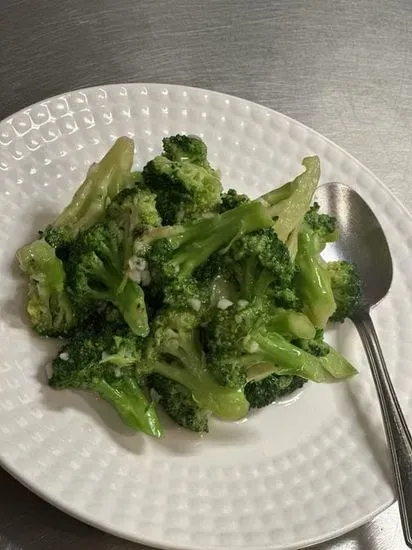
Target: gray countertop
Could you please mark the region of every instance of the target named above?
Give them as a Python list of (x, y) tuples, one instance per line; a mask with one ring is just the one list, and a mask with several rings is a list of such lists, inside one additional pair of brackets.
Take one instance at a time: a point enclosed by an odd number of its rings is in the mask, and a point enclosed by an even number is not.
[[(76, 88), (111, 82), (160, 82), (192, 85), (238, 95), (276, 109), (316, 129), (349, 151), (370, 168), (386, 183), (408, 208), (412, 211), (412, 192), (409, 185), (412, 169), (412, 0), (87, 0), (13, 0), (2, 0), (0, 23), (0, 119), (27, 105), (54, 94)], [(72, 519), (40, 500), (0, 469), (0, 550), (48, 550), (61, 549), (136, 550), (141, 547), (101, 533)], [(405, 550), (395, 504), (371, 523), (338, 540), (318, 546), (316, 550)]]

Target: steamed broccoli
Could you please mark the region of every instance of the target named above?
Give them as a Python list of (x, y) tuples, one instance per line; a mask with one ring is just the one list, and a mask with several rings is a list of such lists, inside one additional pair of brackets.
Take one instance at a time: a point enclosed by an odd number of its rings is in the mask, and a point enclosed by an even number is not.
[[(272, 374), (261, 380), (256, 380), (247, 384), (245, 388), (245, 394), (252, 408), (261, 408), (274, 402), (279, 398), (292, 393), (303, 386), (308, 381), (298, 376), (293, 376)], [(330, 349), (328, 345), (323, 340), (323, 330), (317, 328), (312, 338), (294, 338), (290, 331), (291, 343), (306, 352), (317, 357), (324, 357), (329, 353)], [(307, 332), (306, 336), (310, 336)]]
[(221, 202), (218, 206), (218, 211), (221, 213), (239, 206), (250, 202), (250, 199), (244, 194), (240, 194), (234, 189), (228, 189), (228, 192), (222, 193), (221, 198)]
[(292, 340), (292, 343), (308, 353), (317, 357), (322, 357), (326, 356), (330, 352), (330, 348), (327, 343), (323, 340), (324, 334), (324, 330), (317, 328), (314, 337), (309, 339), (298, 339)]
[(305, 384), (306, 380), (297, 376), (281, 376), (274, 374), (272, 374), (261, 380), (249, 382), (245, 387), (245, 395), (249, 403), (251, 408), (260, 408), (268, 406), (280, 398), (290, 394), (301, 388)]
[(234, 271), (238, 281), (241, 299), (249, 301), (260, 299), (260, 301), (273, 300), (282, 291), (291, 287), (294, 274), (294, 267), (291, 261), (287, 248), (278, 238), (272, 227), (251, 232), (243, 236), (234, 243), (229, 252), (229, 256), (233, 261)]
[(361, 279), (357, 269), (354, 264), (343, 261), (327, 262), (327, 270), (331, 279), (332, 292), (336, 303), (336, 309), (332, 316), (332, 320), (342, 322), (347, 318), (352, 318), (362, 308), (363, 302), (363, 287)]
[(102, 219), (110, 202), (123, 188), (132, 184), (130, 172), (133, 163), (134, 145), (133, 141), (126, 137), (122, 137), (117, 140), (102, 159), (97, 163), (90, 166), (84, 181), (75, 193), (71, 201), (50, 226), (40, 233), (42, 237), (53, 246), (65, 247), (79, 232), (88, 228)]
[(133, 263), (133, 251), (135, 239), (145, 231), (161, 225), (161, 220), (157, 210), (155, 202), (156, 198), (154, 194), (148, 191), (145, 187), (137, 187), (127, 188), (121, 191), (115, 198), (107, 210), (106, 219), (112, 220), (123, 233), (123, 242), (121, 248), (123, 256), (123, 264), (125, 269)]
[(297, 291), (303, 302), (305, 312), (316, 327), (323, 329), (336, 309), (336, 305), (332, 289), (331, 278), (326, 262), (322, 259), (321, 254), (327, 243), (336, 240), (337, 234), (335, 219), (327, 215), (319, 214), (319, 205), (315, 204), (308, 212), (305, 217), (298, 236), (298, 248), (296, 258), (297, 275), (296, 279)]
[(150, 341), (146, 367), (154, 372), (182, 385), (190, 392), (194, 401), (202, 411), (207, 411), (225, 420), (237, 420), (244, 417), (249, 409), (242, 389), (225, 387), (217, 383), (209, 371), (199, 338), (199, 319), (194, 312), (169, 308), (158, 314), (153, 323), (153, 335)]
[(357, 371), (323, 340), (323, 330), (329, 318), (339, 321), (355, 315), (362, 303), (362, 285), (355, 267), (345, 262), (327, 263), (320, 257), (327, 243), (337, 239), (336, 220), (310, 205), (320, 177), (319, 157), (303, 158), (304, 171), (293, 180), (253, 201), (232, 189), (223, 192), (219, 173), (209, 165), (206, 144), (197, 136), (177, 135), (163, 139), (163, 153), (149, 161), (141, 172), (131, 172), (134, 144), (127, 138), (120, 138), (99, 163), (90, 167), (86, 179), (62, 214), (40, 234), (40, 239), (18, 251), (19, 266), (29, 278), (28, 310), (34, 330), (46, 335), (70, 336), (70, 340), (53, 362), (52, 387), (90, 390), (111, 402), (127, 425), (160, 438), (163, 430), (146, 392), (151, 392), (161, 407), (177, 424), (196, 432), (207, 432), (210, 415), (232, 421), (244, 418), (250, 407), (260, 408), (301, 387), (306, 381), (329, 382), (349, 378)]
[(312, 339), (315, 335), (315, 329), (304, 315), (291, 311), (275, 311), (271, 308), (263, 308), (252, 305), (239, 310), (233, 307), (218, 312), (206, 328), (206, 344), (209, 362), (215, 376), (222, 384), (237, 387), (250, 381), (263, 378), (272, 373), (280, 375), (294, 375), (317, 382), (324, 382), (352, 376), (356, 371), (346, 360), (329, 347), (329, 353), (324, 357), (316, 357), (294, 345), (290, 340), (299, 339)]
[(271, 220), (267, 215), (265, 208), (260, 203), (256, 202), (240, 206), (233, 210), (181, 226), (163, 227), (150, 231), (134, 244), (137, 248), (136, 255), (142, 254), (147, 256), (149, 261), (151, 274), (155, 283), (164, 286), (171, 280), (176, 278), (185, 279), (192, 275), (195, 269), (206, 262), (216, 251), (222, 251), (233, 244), (237, 239), (250, 232), (271, 225)]
[(143, 289), (138, 284), (128, 278), (125, 268), (129, 243), (129, 234), (113, 220), (107, 220), (93, 226), (79, 236), (74, 243), (67, 266), (68, 270), (68, 283), (72, 299), (85, 311), (96, 302), (109, 302), (113, 304), (119, 309), (130, 328), (136, 335), (146, 336), (149, 330)]
[(159, 405), (161, 406), (171, 419), (181, 426), (194, 432), (205, 433), (209, 432), (208, 423), (210, 412), (199, 407), (194, 400), (191, 392), (184, 386), (166, 377), (156, 374), (152, 374), (149, 379), (149, 386), (157, 393)]
[(299, 174), (293, 181), (263, 195), (259, 200), (267, 206), (271, 216), (274, 220), (274, 228), (280, 240), (287, 244), (293, 243), (296, 238), (296, 233), (299, 229), (305, 215), (311, 204), (312, 198), (318, 184), (320, 176), (320, 162), (317, 156), (303, 158), (302, 164), (306, 169), (303, 173)]
[(197, 219), (204, 213), (214, 210), (220, 202), (222, 188), (219, 175), (216, 171), (212, 169), (207, 160), (207, 148), (203, 141), (195, 136), (178, 135), (163, 139), (163, 145), (164, 153), (148, 162), (143, 171), (144, 182), (157, 194), (157, 207), (164, 222), (168, 224)]
[(142, 361), (142, 341), (131, 333), (127, 328), (114, 330), (110, 325), (95, 327), (91, 325), (88, 329), (84, 329), (75, 335), (54, 360), (52, 364), (52, 375), (49, 381), (50, 386), (56, 389), (77, 389), (95, 392), (112, 405), (116, 410), (126, 425), (137, 431), (142, 431), (155, 437), (161, 437), (163, 432), (153, 404), (146, 397), (135, 376), (135, 364)]
[(68, 335), (76, 325), (77, 319), (77, 312), (70, 299), (66, 290), (66, 275), (62, 261), (57, 257), (54, 249), (46, 241), (38, 240), (21, 248), (17, 254), (20, 269), (29, 278), (27, 310), (33, 329), (41, 335), (53, 337)]

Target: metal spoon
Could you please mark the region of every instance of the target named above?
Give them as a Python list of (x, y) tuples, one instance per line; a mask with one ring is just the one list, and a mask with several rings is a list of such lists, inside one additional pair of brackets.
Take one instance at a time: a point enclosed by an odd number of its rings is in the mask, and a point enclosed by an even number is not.
[(329, 183), (318, 188), (315, 199), (320, 205), (323, 211), (335, 216), (339, 222), (340, 239), (328, 247), (334, 259), (348, 260), (356, 264), (364, 282), (366, 303), (362, 311), (352, 318), (362, 340), (369, 362), (379, 398), (388, 444), (391, 452), (400, 512), (405, 540), (407, 545), (412, 549), (412, 439), (389, 376), (376, 331), (370, 316), (370, 309), (383, 299), (390, 289), (393, 271), (390, 251), (383, 231), (375, 215), (363, 199), (352, 188), (340, 183)]

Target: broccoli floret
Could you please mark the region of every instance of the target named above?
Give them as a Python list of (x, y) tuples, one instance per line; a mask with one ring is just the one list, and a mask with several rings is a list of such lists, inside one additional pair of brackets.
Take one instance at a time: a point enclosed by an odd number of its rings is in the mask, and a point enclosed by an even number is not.
[(238, 239), (249, 232), (271, 225), (271, 219), (267, 216), (265, 208), (259, 203), (255, 202), (241, 206), (233, 210), (181, 226), (162, 227), (149, 232), (140, 240), (135, 243), (136, 248), (141, 250), (141, 254), (146, 254), (150, 264), (150, 269), (154, 282), (160, 286), (166, 286), (170, 280), (177, 278), (185, 279), (191, 276), (195, 269), (206, 262), (216, 252), (231, 246)]
[(304, 385), (306, 380), (297, 376), (279, 376), (275, 374), (272, 374), (261, 380), (249, 382), (245, 388), (245, 394), (251, 408), (263, 408), (273, 403), (280, 398), (293, 393)]
[(178, 162), (189, 162), (210, 169), (210, 166), (207, 159), (207, 147), (203, 140), (197, 136), (193, 135), (178, 135), (180, 134), (164, 138), (162, 143), (163, 143), (164, 156), (170, 160)]
[[(132, 140), (126, 137), (119, 137), (100, 162), (91, 165), (84, 181), (75, 193), (71, 201), (49, 227), (45, 229), (43, 236), (53, 247), (56, 242), (56, 234), (59, 246), (68, 242), (76, 236), (79, 231), (85, 230), (101, 220), (104, 216), (107, 207), (111, 201), (123, 188), (132, 184), (130, 172), (132, 166), (134, 151), (134, 144)], [(56, 228), (61, 229), (63, 233), (56, 233)]]
[(147, 335), (149, 329), (143, 289), (136, 283), (129, 279), (125, 270), (126, 250), (129, 241), (125, 232), (114, 220), (107, 220), (93, 226), (78, 236), (73, 246), (67, 266), (68, 274), (68, 283), (73, 300), (81, 307), (86, 310), (96, 302), (110, 302), (118, 308), (132, 331), (136, 334), (142, 336)]
[(226, 260), (227, 258), (217, 253), (213, 255), (203, 264), (194, 270), (192, 274), (189, 278), (170, 278), (163, 288), (162, 303), (177, 308), (186, 309), (190, 309), (198, 313), (199, 317), (203, 318), (207, 321), (211, 309), (215, 308), (221, 300), (237, 301), (238, 297), (238, 292), (237, 285), (232, 272)]
[(16, 255), (21, 271), (29, 277), (27, 310), (33, 329), (41, 335), (52, 337), (69, 335), (77, 323), (77, 314), (76, 309), (73, 305), (66, 290), (66, 275), (62, 261), (57, 257), (54, 249), (44, 240), (38, 240), (21, 248)]
[(250, 202), (250, 199), (244, 194), (240, 194), (234, 189), (230, 189), (221, 195), (221, 202), (218, 208), (218, 212), (224, 212), (230, 210), (239, 206)]
[(326, 262), (322, 259), (321, 254), (327, 243), (335, 240), (337, 235), (336, 228), (336, 220), (328, 215), (318, 214), (319, 207), (316, 203), (308, 212), (300, 229), (298, 239), (298, 248), (295, 262), (297, 269), (296, 284), (297, 292), (304, 304), (304, 310), (315, 326), (324, 329), (329, 319), (337, 309), (332, 289), (331, 276), (328, 270)]
[(157, 374), (152, 374), (149, 379), (149, 386), (154, 389), (158, 396), (160, 405), (172, 420), (181, 426), (192, 431), (200, 433), (205, 433), (209, 432), (208, 423), (210, 412), (200, 408), (193, 399), (192, 394), (186, 387), (170, 379)]
[(272, 373), (280, 375), (293, 375), (317, 382), (324, 382), (339, 378), (347, 378), (356, 373), (355, 369), (342, 357), (330, 348), (327, 357), (316, 357), (297, 347), (289, 340), (315, 337), (315, 329), (302, 314), (291, 311), (273, 312), (273, 309), (264, 309), (251, 305), (239, 311), (232, 307), (217, 313), (205, 329), (205, 343), (209, 361), (213, 374), (220, 383), (231, 385), (263, 378)]
[(316, 332), (314, 337), (309, 339), (298, 339), (292, 340), (292, 343), (308, 353), (317, 357), (324, 357), (329, 353), (330, 349), (327, 343), (323, 340), (324, 334), (324, 330), (317, 328)]
[(59, 390), (64, 389), (77, 389), (95, 392), (112, 405), (116, 410), (125, 424), (135, 430), (144, 432), (155, 437), (161, 437), (163, 432), (154, 407), (153, 403), (148, 400), (135, 376), (135, 364), (143, 362), (142, 355), (142, 340), (134, 335), (126, 328), (121, 329), (117, 327), (113, 333), (113, 327), (109, 325), (96, 327), (92, 325), (87, 329), (77, 333), (61, 351), (52, 363), (52, 375), (49, 381), (51, 387)]
[(156, 157), (147, 163), (143, 170), (144, 181), (157, 195), (157, 207), (164, 223), (169, 224), (198, 219), (202, 214), (214, 210), (220, 202), (222, 187), (218, 173), (211, 168), (206, 158), (206, 146), (199, 138), (192, 136), (175, 136), (163, 139), (164, 154)]
[(106, 214), (109, 219), (113, 219), (124, 228), (132, 225), (133, 232), (146, 230), (151, 227), (159, 227), (162, 223), (160, 216), (156, 208), (156, 195), (142, 185), (124, 189), (117, 194), (108, 208)]
[(193, 399), (199, 408), (226, 420), (237, 420), (244, 417), (248, 410), (248, 404), (241, 389), (224, 387), (217, 383), (209, 371), (200, 342), (199, 331), (199, 320), (195, 312), (175, 310), (171, 308), (159, 313), (153, 322), (153, 334), (150, 341), (147, 362), (153, 371), (184, 386), (191, 394)]
[(287, 248), (278, 238), (273, 228), (269, 227), (255, 231), (243, 236), (232, 245), (229, 254), (232, 259), (239, 285), (241, 298), (248, 301), (272, 299), (273, 294), (291, 287), (294, 274), (294, 267), (291, 262)]
[(362, 309), (363, 303), (363, 285), (358, 271), (355, 265), (351, 263), (343, 261), (327, 262), (327, 268), (331, 281), (332, 290), (336, 305), (336, 309), (331, 318), (333, 321), (342, 322), (347, 318), (351, 318)]
[(144, 187), (134, 187), (122, 190), (115, 198), (107, 210), (106, 218), (114, 221), (123, 233), (123, 241), (122, 248), (124, 269), (129, 265), (133, 271), (133, 249), (135, 239), (145, 231), (161, 225), (161, 220), (156, 208), (156, 199), (155, 195)]
[(286, 288), (274, 289), (272, 294), (272, 298), (275, 305), (280, 308), (293, 310), (299, 312), (303, 312), (303, 303), (300, 297), (297, 294), (293, 284), (293, 288)]
[(73, 233), (72, 229), (64, 226), (57, 227), (50, 225), (45, 229), (39, 232), (40, 239), (46, 241), (49, 245), (55, 249), (57, 257), (64, 262), (66, 261), (70, 253), (70, 248), (73, 242)]

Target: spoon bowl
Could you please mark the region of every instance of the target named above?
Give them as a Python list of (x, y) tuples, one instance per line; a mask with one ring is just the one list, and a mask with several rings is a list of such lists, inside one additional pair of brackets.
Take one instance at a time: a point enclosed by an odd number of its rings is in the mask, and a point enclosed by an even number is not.
[(364, 285), (364, 295), (367, 307), (370, 308), (382, 300), (388, 292), (392, 283), (393, 273), (391, 254), (384, 232), (377, 218), (371, 209), (358, 193), (348, 186), (340, 183), (333, 182), (320, 186), (317, 191), (315, 199), (320, 205), (322, 211), (336, 217), (338, 221), (339, 233), (339, 239), (327, 247), (327, 260), (346, 260), (352, 262), (357, 266)]

